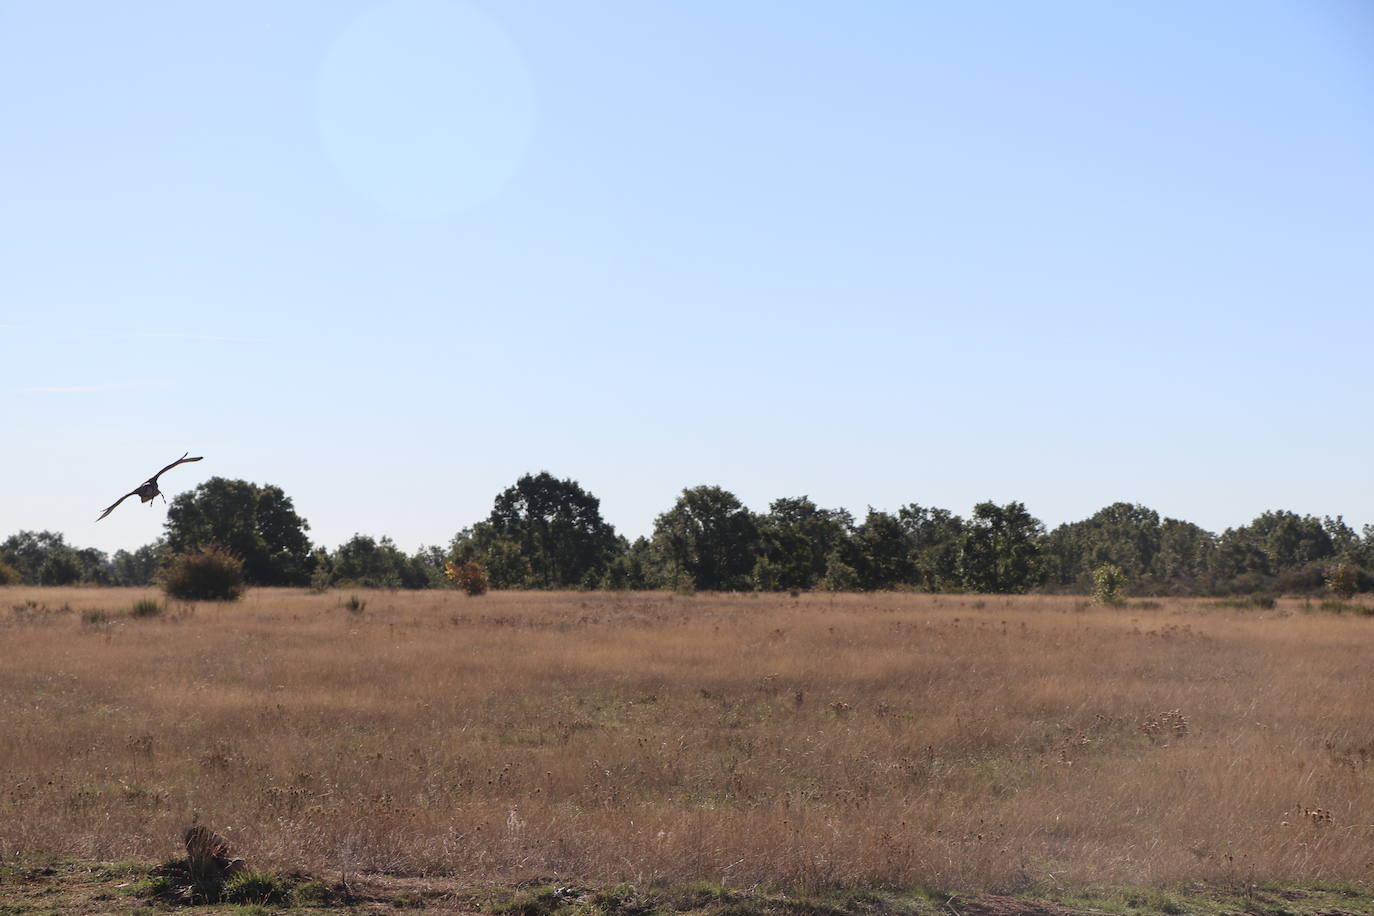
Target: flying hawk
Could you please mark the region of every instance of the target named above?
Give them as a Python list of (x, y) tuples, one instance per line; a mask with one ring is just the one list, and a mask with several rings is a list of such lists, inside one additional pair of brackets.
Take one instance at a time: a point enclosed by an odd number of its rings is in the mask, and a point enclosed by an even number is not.
[[(202, 460), (203, 456), (187, 458), (185, 452), (182, 457), (162, 469), (132, 491), (122, 496), (113, 504), (107, 508), (95, 521), (101, 520), (110, 514), (124, 499), (137, 494), (143, 502), (147, 503), (153, 501), (154, 497), (162, 495), (157, 484), (157, 480), (163, 473), (180, 464), (198, 461)], [(164, 504), (166, 501), (163, 495)]]

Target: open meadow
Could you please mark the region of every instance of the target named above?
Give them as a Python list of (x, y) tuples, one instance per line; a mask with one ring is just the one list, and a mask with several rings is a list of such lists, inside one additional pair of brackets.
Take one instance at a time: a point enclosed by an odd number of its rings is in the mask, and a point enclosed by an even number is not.
[(0, 859), (60, 856), (91, 860), (166, 860), (182, 854), (178, 835), (196, 813), (258, 867), (486, 880), (710, 881), (737, 887), (927, 886), (968, 891), (1052, 891), (1106, 885), (1166, 888), (1188, 882), (1368, 882), (1374, 867), (1374, 618), (1283, 600), (1271, 609), (1236, 609), (1192, 599), (1093, 608), (1078, 598), (869, 594), (496, 593), (254, 590), (236, 604), (167, 605), (160, 613), (131, 613), (150, 590), (0, 587)]

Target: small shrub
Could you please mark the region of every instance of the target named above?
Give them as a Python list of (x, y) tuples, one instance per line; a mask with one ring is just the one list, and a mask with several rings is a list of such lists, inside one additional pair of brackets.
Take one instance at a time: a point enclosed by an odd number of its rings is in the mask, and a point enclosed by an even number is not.
[(350, 596), (343, 606), (352, 613), (359, 614), (365, 610), (366, 606), (366, 601), (361, 599), (355, 594)]
[(1102, 564), (1095, 568), (1092, 575), (1094, 584), (1093, 597), (1096, 603), (1109, 606), (1120, 606), (1123, 602), (1122, 592), (1126, 583), (1126, 576), (1122, 569), (1115, 564)]
[(82, 612), (82, 623), (90, 625), (101, 625), (109, 622), (109, 617), (106, 611), (99, 609), (90, 609)]
[(134, 604), (130, 612), (131, 616), (136, 617), (153, 617), (161, 615), (164, 611), (164, 605), (160, 602), (154, 599), (147, 598), (140, 600)]
[(1337, 562), (1327, 567), (1325, 582), (1327, 589), (1339, 599), (1345, 601), (1353, 597), (1358, 589), (1358, 574), (1354, 565), (1346, 562)]
[(444, 564), (444, 570), (447, 577), (456, 587), (462, 590), (469, 596), (479, 596), (485, 594), (488, 589), (488, 578), (481, 564), (474, 561), (469, 561), (462, 564), (456, 564), (451, 561)]
[(235, 600), (241, 595), (245, 587), (242, 561), (224, 549), (213, 545), (193, 549), (183, 554), (173, 557), (162, 573), (162, 586), (165, 593), (171, 597), (186, 600)]
[(16, 568), (0, 559), (0, 586), (9, 585), (17, 585), (21, 583), (21, 576)]

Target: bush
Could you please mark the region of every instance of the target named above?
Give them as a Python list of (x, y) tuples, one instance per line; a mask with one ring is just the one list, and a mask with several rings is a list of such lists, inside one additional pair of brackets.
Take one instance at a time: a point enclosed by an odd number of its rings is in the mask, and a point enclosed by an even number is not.
[(0, 559), (0, 586), (7, 585), (17, 585), (21, 583), (21, 575), (16, 568)]
[(470, 596), (479, 596), (485, 594), (488, 589), (488, 580), (485, 572), (480, 563), (471, 561), (461, 564), (456, 564), (450, 561), (445, 564), (445, 574), (454, 585), (464, 591)]
[(1340, 599), (1344, 601), (1349, 600), (1357, 592), (1359, 584), (1357, 570), (1351, 563), (1339, 562), (1331, 565), (1327, 570), (1325, 582), (1327, 588)]
[(1093, 570), (1093, 598), (1096, 603), (1111, 606), (1119, 605), (1124, 602), (1121, 593), (1126, 583), (1126, 576), (1120, 567), (1114, 564), (1101, 564)]
[(162, 588), (169, 597), (185, 600), (236, 600), (245, 589), (242, 560), (216, 545), (195, 548), (172, 558), (162, 573)]
[(856, 591), (859, 587), (859, 577), (857, 571), (850, 565), (843, 561), (838, 552), (832, 552), (828, 558), (826, 570), (821, 581), (821, 586), (826, 590), (836, 592)]

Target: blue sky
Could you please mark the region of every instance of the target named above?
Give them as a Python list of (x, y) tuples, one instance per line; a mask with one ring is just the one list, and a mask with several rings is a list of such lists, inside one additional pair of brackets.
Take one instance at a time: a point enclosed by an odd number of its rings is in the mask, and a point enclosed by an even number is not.
[(800, 495), (857, 512), (917, 502), (965, 513), (978, 500), (1020, 500), (1051, 526), (1124, 499), (1221, 531), (1274, 507), (1374, 524), (1371, 332), (1374, 322), (1374, 12), (1365, 2), (931, 3), (350, 0), (220, 3), (0, 1), (0, 343), (2, 536), (24, 528), (62, 531), (76, 545), (132, 549), (160, 535), (164, 509), (127, 504), (96, 526), (98, 510), (186, 449), (206, 457), (163, 478), (172, 495), (216, 474), (282, 486), (328, 548), (356, 533), (391, 536), (404, 548), (445, 543), (522, 473), (544, 469), (582, 482), (622, 534), (643, 535), (686, 485), (720, 484), (760, 511), (775, 497)]

